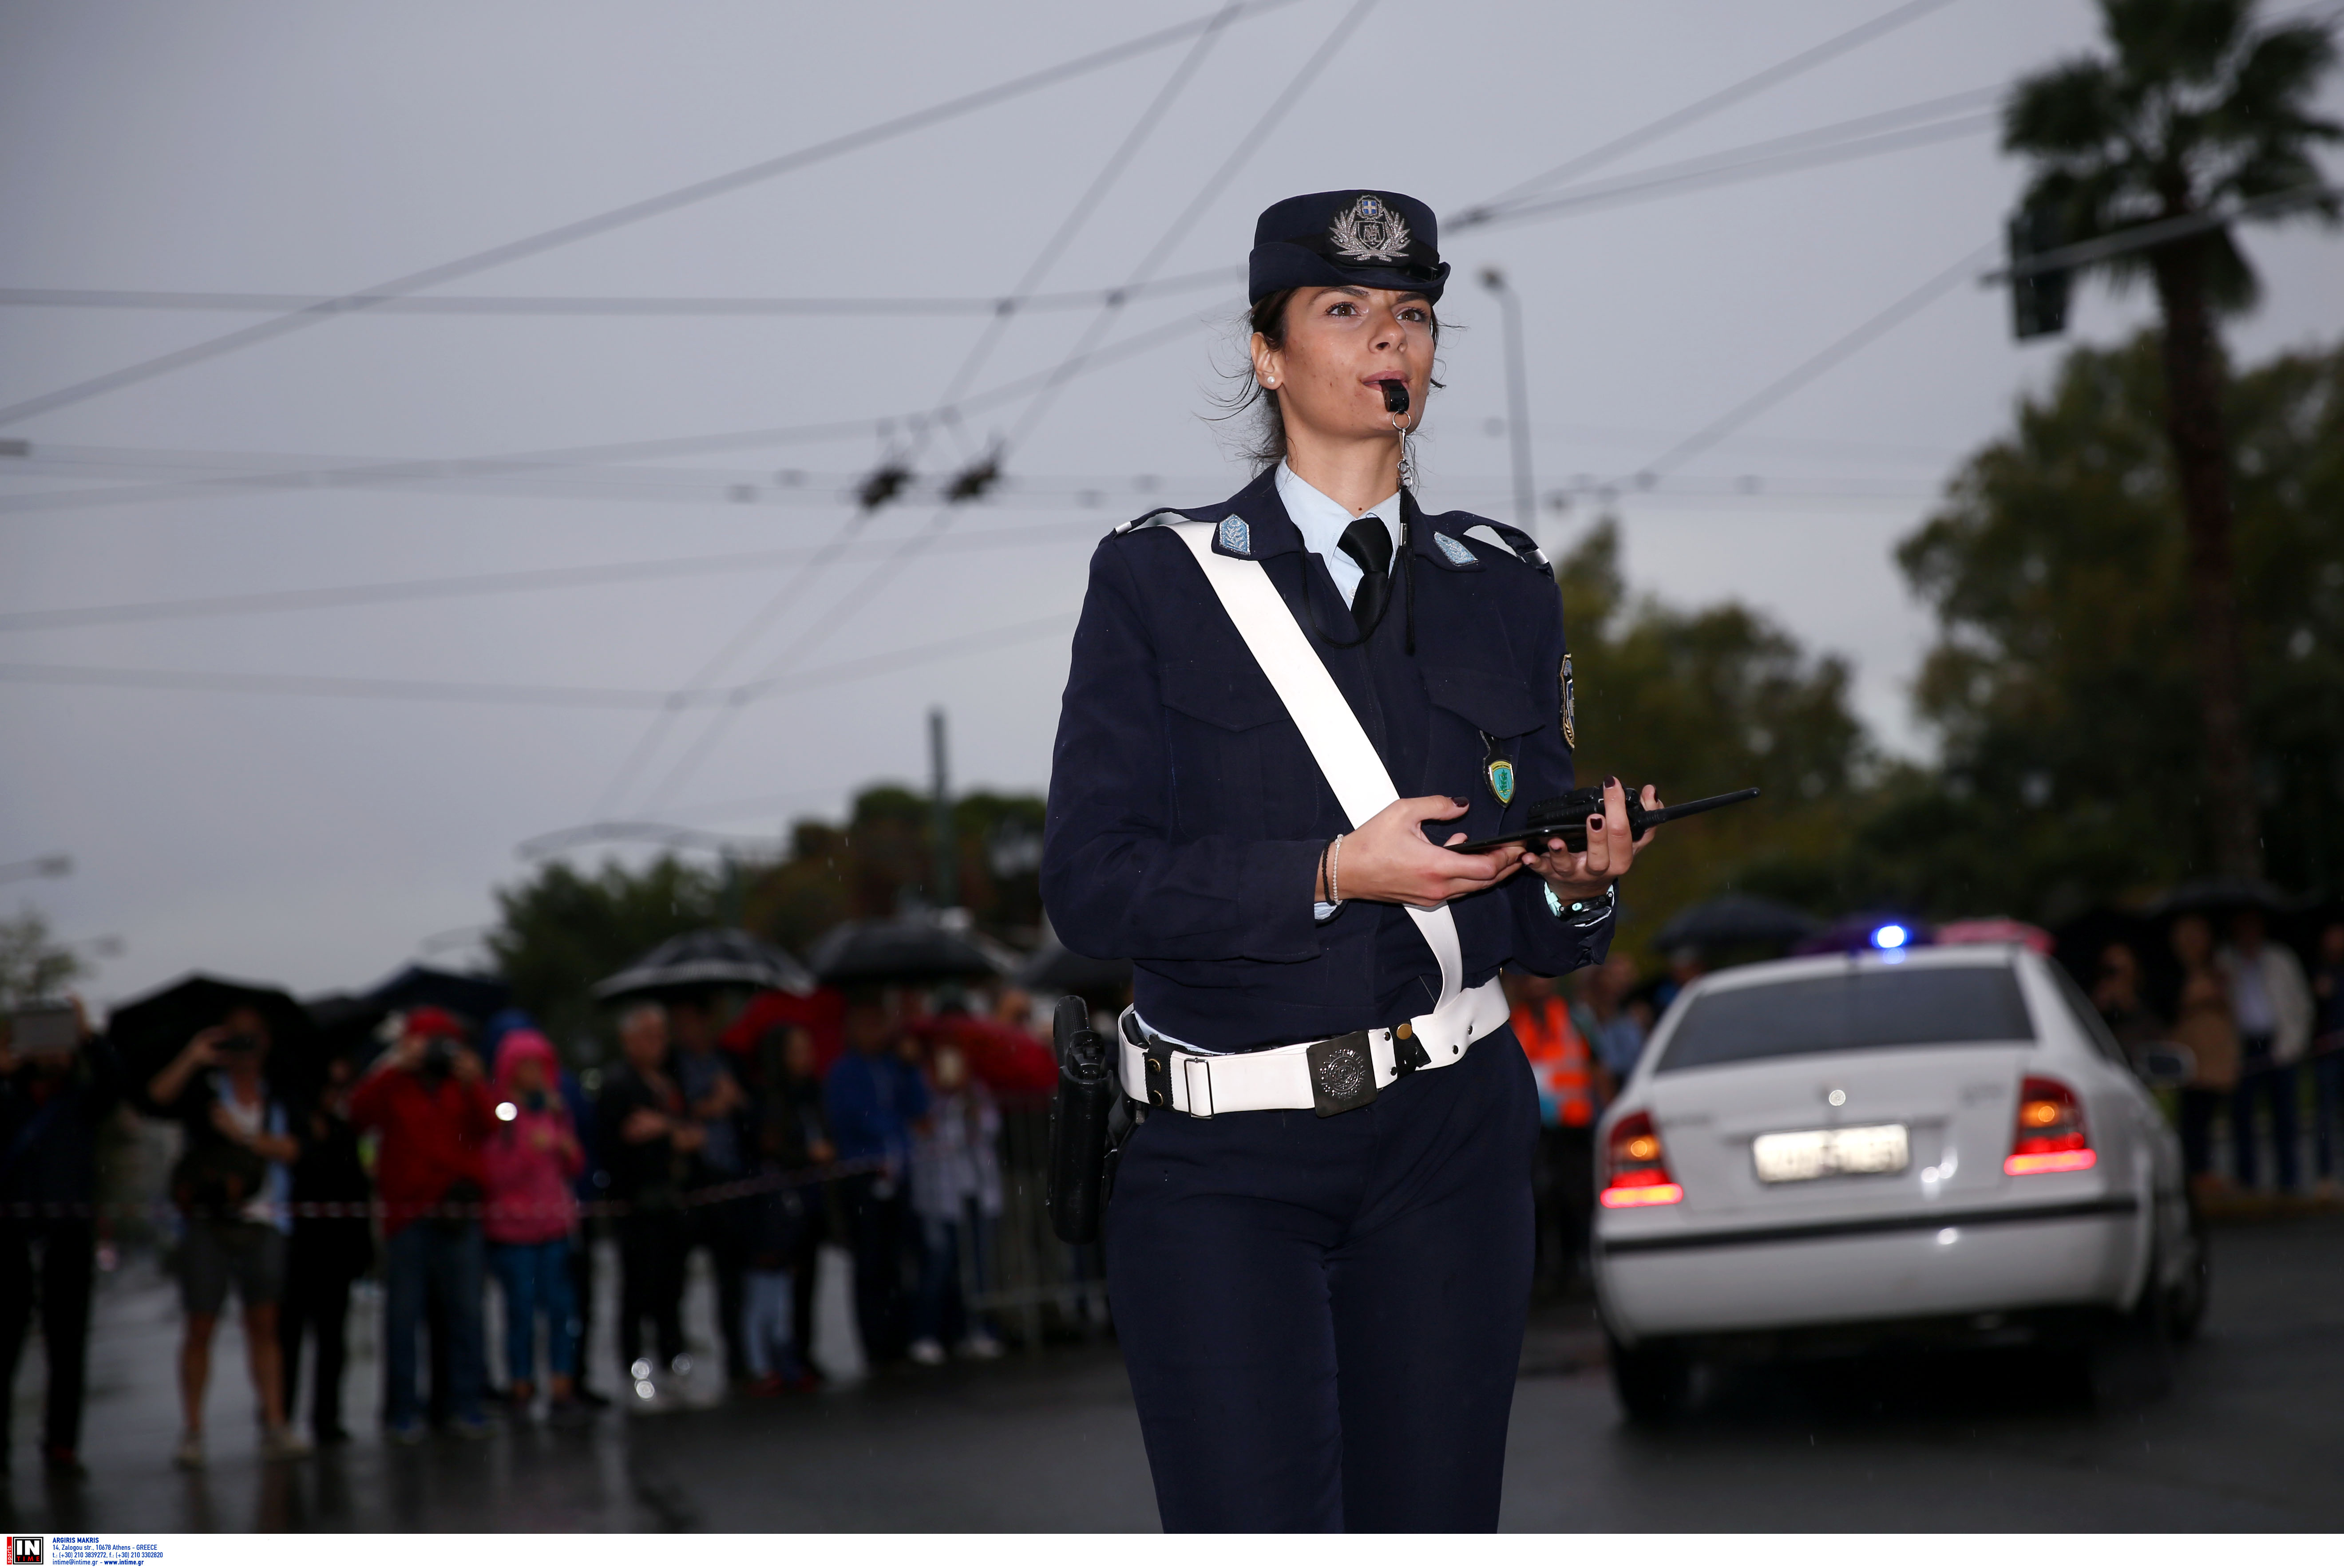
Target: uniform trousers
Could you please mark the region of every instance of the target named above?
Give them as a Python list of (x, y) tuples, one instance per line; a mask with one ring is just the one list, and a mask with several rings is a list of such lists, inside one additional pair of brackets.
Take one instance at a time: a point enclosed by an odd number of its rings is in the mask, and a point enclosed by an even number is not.
[(1126, 1141), (1105, 1224), (1107, 1284), (1167, 1531), (1490, 1531), (1497, 1523), (1509, 1418), (1525, 1323), (1534, 1248), (1531, 1177), (1539, 1124), (1533, 1075), (1510, 1028), (1475, 1043), (1457, 1064), (1402, 1078), (1367, 1106), (1322, 1120), (1310, 1110), (1237, 1113), (1201, 1120), (1169, 1111), (1151, 1115)]

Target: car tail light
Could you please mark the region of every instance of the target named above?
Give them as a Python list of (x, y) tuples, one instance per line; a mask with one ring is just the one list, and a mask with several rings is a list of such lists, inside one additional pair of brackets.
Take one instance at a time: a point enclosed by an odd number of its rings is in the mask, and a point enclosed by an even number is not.
[(1621, 1119), (1612, 1129), (1605, 1147), (1604, 1170), (1605, 1184), (1600, 1199), (1604, 1206), (1613, 1208), (1672, 1204), (1682, 1201), (1684, 1190), (1672, 1179), (1658, 1134), (1648, 1113), (1636, 1112)]
[(2090, 1170), (2097, 1159), (2090, 1145), (2083, 1108), (2071, 1088), (2054, 1079), (2028, 1076), (2023, 1081), (2013, 1146), (2004, 1168), (2007, 1176)]

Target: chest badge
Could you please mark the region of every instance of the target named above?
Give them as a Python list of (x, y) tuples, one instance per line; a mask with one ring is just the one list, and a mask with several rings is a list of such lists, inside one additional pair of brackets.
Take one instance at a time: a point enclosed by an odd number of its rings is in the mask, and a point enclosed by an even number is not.
[(1500, 741), (1483, 731), (1482, 738), (1485, 743), (1485, 778), (1493, 795), (1502, 807), (1511, 802), (1516, 789), (1516, 777), (1513, 762), (1501, 754)]

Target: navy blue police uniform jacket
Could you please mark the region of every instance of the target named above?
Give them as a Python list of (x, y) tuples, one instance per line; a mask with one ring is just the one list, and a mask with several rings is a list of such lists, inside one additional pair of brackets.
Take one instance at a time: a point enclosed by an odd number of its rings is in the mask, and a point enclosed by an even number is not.
[[(1151, 1029), (1205, 1050), (1248, 1050), (1389, 1026), (1430, 1010), (1440, 995), (1438, 962), (1401, 906), (1349, 901), (1323, 922), (1313, 912), (1320, 851), (1349, 822), (1296, 725), (1181, 539), (1165, 527), (1143, 527), (1107, 537), (1094, 554), (1056, 742), (1041, 875), (1044, 901), (1060, 940), (1077, 954), (1134, 960), (1135, 1004)], [(1466, 531), (1489, 520), (1459, 511), (1427, 517), (1404, 498), (1413, 568), (1395, 556), (1390, 605), (1376, 634), (1359, 648), (1349, 608), (1284, 509), (1270, 469), (1222, 505), (1151, 517), (1217, 524), (1234, 515), (1248, 526), (1217, 532), (1215, 550), (1259, 561), (1367, 731), (1400, 796), (1450, 795), (1470, 802), (1463, 818), (1426, 824), (1436, 843), (1460, 830), (1477, 839), (1525, 822), (1528, 804), (1572, 787), (1572, 762), (1559, 729), (1565, 637), (1559, 594), (1542, 569)], [(1510, 965), (1551, 976), (1602, 960), (1612, 923), (1563, 920), (1527, 869), (1500, 885), (1451, 901), (1469, 987)], [(1512, 801), (1501, 804), (1486, 777), (1493, 755), (1512, 762)], [(1416, 653), (1405, 646), (1411, 593)]]

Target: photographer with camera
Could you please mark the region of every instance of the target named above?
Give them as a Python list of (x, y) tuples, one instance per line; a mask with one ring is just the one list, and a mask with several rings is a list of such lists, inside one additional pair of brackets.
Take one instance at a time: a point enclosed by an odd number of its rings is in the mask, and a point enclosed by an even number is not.
[(0, 1200), (10, 1206), (0, 1221), (0, 1472), (8, 1468), (10, 1410), (15, 1373), (36, 1306), (47, 1373), (43, 1456), (52, 1473), (77, 1473), (96, 1241), (93, 1216), (98, 1128), (121, 1101), (116, 1059), (106, 1039), (90, 1031), (79, 1000), (17, 1013), (0, 1049)]
[(179, 1367), (185, 1429), (175, 1459), (184, 1468), (199, 1468), (205, 1462), (203, 1415), (213, 1331), (232, 1283), (240, 1302), (250, 1370), (263, 1420), (265, 1457), (295, 1458), (308, 1449), (286, 1421), (278, 1319), (285, 1276), (290, 1164), (299, 1154), (291, 1118), (263, 1074), (271, 1040), (268, 1019), (255, 1008), (239, 1005), (217, 1025), (200, 1031), (146, 1086), (146, 1099), (157, 1112), (182, 1123), (186, 1150), (170, 1175), (173, 1200), (187, 1220), (179, 1265), (187, 1321)]
[(350, 1097), (351, 1122), (379, 1133), (375, 1171), (385, 1248), (387, 1426), (393, 1442), (419, 1442), (426, 1431), (418, 1393), (418, 1340), (428, 1296), (437, 1299), (449, 1338), (450, 1402), (458, 1432), (470, 1438), (484, 1435), (482, 1317), (485, 1257), (480, 1215), (485, 1179), (484, 1149), (499, 1124), (481, 1061), (464, 1043), (462, 1027), (451, 1013), (423, 1006), (406, 1014), (397, 1043), (379, 1060)]

